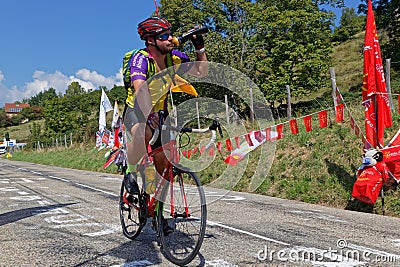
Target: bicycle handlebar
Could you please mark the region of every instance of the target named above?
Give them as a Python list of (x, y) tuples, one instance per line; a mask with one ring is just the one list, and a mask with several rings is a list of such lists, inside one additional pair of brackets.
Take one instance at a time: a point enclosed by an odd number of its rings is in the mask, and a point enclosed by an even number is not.
[(211, 131), (212, 135), (210, 141), (206, 146), (205, 149), (209, 149), (214, 142), (215, 142), (217, 135), (217, 129), (221, 137), (223, 137), (221, 126), (219, 122), (219, 118), (217, 118), (213, 119), (213, 121), (212, 125), (207, 128), (198, 129), (185, 127), (175, 126), (168, 126), (161, 123), (162, 121), (163, 113), (160, 113), (160, 123), (158, 128), (156, 128), (150, 141), (149, 142), (150, 145), (153, 145), (156, 141), (160, 133), (160, 128), (165, 131), (165, 130), (178, 132), (187, 133), (191, 132), (194, 133), (204, 133), (210, 131)]

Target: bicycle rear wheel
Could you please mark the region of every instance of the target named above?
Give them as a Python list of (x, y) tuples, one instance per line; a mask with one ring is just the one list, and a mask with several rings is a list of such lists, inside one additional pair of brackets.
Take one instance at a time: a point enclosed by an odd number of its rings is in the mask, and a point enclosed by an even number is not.
[[(158, 219), (160, 239), (164, 256), (173, 263), (181, 266), (187, 264), (192, 261), (199, 251), (203, 241), (206, 228), (206, 219), (207, 213), (205, 195), (199, 179), (195, 174), (189, 171), (178, 170), (174, 178), (173, 184), (166, 185), (163, 190), (162, 197), (163, 205), (159, 205), (158, 212)], [(163, 231), (163, 218), (168, 224), (174, 231), (166, 235)]]
[(142, 202), (139, 195), (135, 195), (129, 194), (125, 187), (123, 181), (122, 183), (120, 193), (119, 202), (120, 220), (124, 236), (132, 240), (136, 238), (140, 233), (143, 227), (143, 217), (140, 213)]

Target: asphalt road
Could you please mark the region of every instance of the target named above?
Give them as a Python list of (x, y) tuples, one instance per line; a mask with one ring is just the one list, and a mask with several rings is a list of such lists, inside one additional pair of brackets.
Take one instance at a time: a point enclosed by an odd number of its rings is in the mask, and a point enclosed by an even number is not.
[[(149, 224), (135, 241), (124, 238), (119, 223), (118, 198), (121, 176), (17, 162), (0, 159), (0, 266), (173, 266), (160, 253), (155, 234)], [(263, 196), (226, 191), (206, 187), (208, 218), (206, 236), (199, 254), (189, 266), (372, 266), (400, 266), (400, 219), (379, 215), (354, 212)]]

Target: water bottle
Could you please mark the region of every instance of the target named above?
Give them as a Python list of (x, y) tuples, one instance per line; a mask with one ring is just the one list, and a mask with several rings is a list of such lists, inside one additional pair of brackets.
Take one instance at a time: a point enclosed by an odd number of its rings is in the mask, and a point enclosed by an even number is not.
[(145, 171), (145, 190), (147, 194), (152, 194), (155, 192), (156, 184), (156, 176), (155, 169), (153, 165), (148, 165), (150, 166), (146, 166)]
[(209, 31), (208, 27), (199, 27), (201, 28), (196, 28), (191, 30), (176, 37), (173, 37), (172, 41), (176, 47), (184, 43), (190, 39), (193, 35), (201, 35), (206, 33)]

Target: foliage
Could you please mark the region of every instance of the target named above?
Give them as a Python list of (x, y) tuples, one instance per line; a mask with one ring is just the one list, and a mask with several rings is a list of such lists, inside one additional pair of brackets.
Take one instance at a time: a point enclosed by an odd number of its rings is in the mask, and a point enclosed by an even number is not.
[(364, 29), (365, 23), (365, 17), (363, 16), (358, 16), (355, 11), (354, 8), (344, 8), (343, 10), (342, 8), (342, 13), (340, 21), (340, 25), (336, 28), (335, 29), (333, 34), (332, 41), (342, 42), (347, 40)]
[(64, 96), (67, 97), (72, 97), (78, 95), (84, 94), (85, 93), (85, 89), (77, 82), (72, 82), (68, 87), (66, 91)]
[[(332, 48), (330, 41), (330, 27), (333, 23), (332, 14), (318, 10), (316, 3), (310, 0), (294, 1), (287, 0), (281, 1), (218, 0), (192, 1), (165, 0), (161, 2), (161, 14), (170, 19), (174, 29), (179, 33), (196, 23), (200, 23), (209, 27), (211, 31), (206, 38), (207, 55), (211, 61), (222, 63), (240, 71), (252, 79), (262, 90), (267, 100), (272, 104), (276, 102), (282, 103), (286, 98), (284, 87), (290, 84), (293, 96), (300, 96), (327, 86), (327, 71), (330, 61), (329, 55)], [(205, 96), (213, 95), (212, 87), (204, 87), (203, 92)], [(342, 3), (342, 1), (324, 1), (334, 4)], [(184, 46), (187, 51), (191, 51), (191, 45)], [(175, 10), (182, 10), (186, 12), (175, 13)]]
[(34, 96), (33, 96), (29, 99), (24, 100), (24, 101), (32, 106), (35, 106), (44, 107), (46, 101), (49, 100), (53, 99), (58, 97), (54, 88), (50, 88), (47, 90), (43, 90), (45, 91), (40, 92)]

